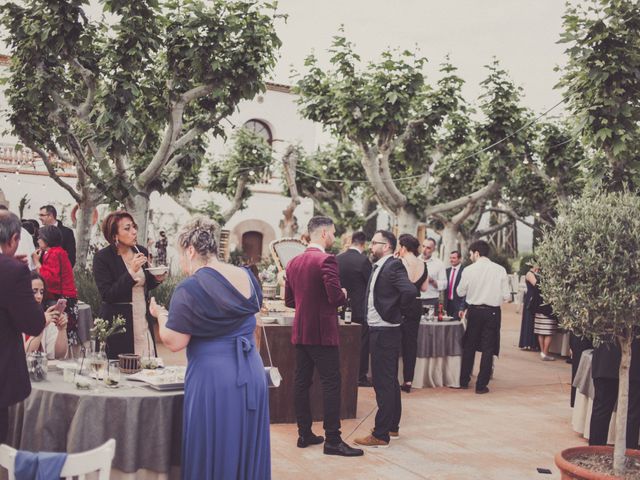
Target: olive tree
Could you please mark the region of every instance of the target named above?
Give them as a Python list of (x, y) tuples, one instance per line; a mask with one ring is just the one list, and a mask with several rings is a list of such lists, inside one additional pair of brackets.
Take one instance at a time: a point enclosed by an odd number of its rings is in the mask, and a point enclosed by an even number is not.
[(617, 408), (614, 465), (617, 475), (624, 470), (624, 458), (626, 443), (626, 426), (629, 395), (629, 373), (631, 357), (631, 345), (640, 326), (640, 258), (637, 253), (640, 249), (640, 197), (631, 193), (591, 193), (578, 200), (570, 208), (562, 208), (555, 227), (547, 232), (537, 251), (543, 279), (541, 287), (544, 298), (552, 304), (554, 311), (561, 320), (561, 327), (573, 331), (576, 335), (591, 338), (596, 345), (604, 341), (618, 342), (622, 352), (619, 374), (619, 388)]

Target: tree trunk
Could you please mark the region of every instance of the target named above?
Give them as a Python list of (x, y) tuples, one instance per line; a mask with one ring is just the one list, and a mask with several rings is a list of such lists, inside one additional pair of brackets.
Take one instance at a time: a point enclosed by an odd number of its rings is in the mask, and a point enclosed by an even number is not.
[(419, 221), (417, 217), (414, 213), (403, 208), (396, 215), (396, 222), (398, 230), (398, 235), (405, 233), (408, 233), (412, 235), (417, 235), (417, 229)]
[(138, 193), (140, 194), (130, 195), (125, 201), (125, 207), (127, 210), (133, 217), (138, 227), (138, 231), (137, 235), (138, 239), (138, 244), (142, 245), (146, 247), (148, 231), (149, 206), (150, 200), (148, 195), (144, 193)]
[(629, 395), (629, 376), (631, 357), (631, 345), (634, 337), (630, 328), (625, 338), (621, 337), (618, 340), (620, 344), (622, 353), (619, 374), (619, 390), (617, 404), (615, 432), (614, 453), (614, 469), (615, 475), (622, 476), (625, 470), (626, 432)]
[(76, 216), (75, 234), (76, 238), (76, 268), (88, 268), (87, 260), (91, 237), (92, 227), (92, 221), (93, 213), (97, 205), (97, 202), (89, 196), (85, 196), (85, 199), (78, 206), (78, 210)]
[(284, 237), (292, 237), (296, 236), (298, 231), (298, 227), (297, 220), (294, 214), (298, 204), (293, 198), (290, 203), (284, 211), (283, 209), (283, 218), (280, 222), (281, 236)]
[(441, 233), (442, 241), (442, 258), (444, 262), (448, 264), (449, 254), (450, 256), (451, 252), (458, 249), (458, 246), (460, 234), (460, 230), (459, 225), (453, 222), (448, 221), (444, 223), (444, 227)]

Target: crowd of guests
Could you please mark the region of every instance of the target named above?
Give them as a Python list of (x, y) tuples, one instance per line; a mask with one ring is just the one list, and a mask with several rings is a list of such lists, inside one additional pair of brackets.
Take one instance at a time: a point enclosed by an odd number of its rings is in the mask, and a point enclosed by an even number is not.
[[(460, 252), (451, 252), (449, 268), (434, 256), (436, 241), (428, 237), (422, 244), (412, 235), (379, 230), (368, 240), (363, 231), (352, 234), (350, 248), (336, 256), (327, 252), (336, 240), (333, 219), (319, 215), (308, 222), (308, 248), (286, 265), (285, 304), (295, 310), (291, 339), (296, 351), (294, 395), (299, 449), (321, 444), (325, 455), (360, 457), (364, 450), (347, 445), (341, 434), (340, 411), (341, 387), (338, 307), (350, 305), (353, 321), (363, 325), (358, 385), (374, 389), (378, 407), (372, 432), (354, 440), (358, 446), (384, 448), (401, 435), (402, 392), (411, 392), (416, 360), (418, 327), (425, 309), (440, 309), (441, 303), (451, 317), (466, 319), (459, 387), (469, 389), (476, 352), (481, 352), (480, 369), (474, 386), (477, 394), (488, 394), (494, 356), (500, 351), (501, 304), (512, 299), (506, 269), (488, 259), (489, 245), (480, 239), (469, 246), (469, 264), (463, 268)], [(153, 327), (157, 320), (161, 342), (172, 351), (186, 350), (188, 359), (183, 420), (182, 468), (184, 479), (271, 478), (268, 381), (253, 337), (262, 301), (261, 286), (249, 269), (230, 265), (218, 259), (218, 226), (212, 221), (199, 217), (183, 227), (177, 238), (180, 266), (187, 278), (175, 288), (168, 311), (150, 295), (167, 275), (152, 275), (147, 269), (150, 261), (147, 249), (138, 244), (137, 226), (131, 214), (119, 210), (106, 216), (101, 230), (108, 245), (94, 255), (93, 273), (102, 301), (99, 315), (109, 321), (120, 315), (126, 319), (126, 332), (109, 338), (106, 350), (110, 359), (122, 353), (157, 355)], [(0, 365), (0, 443), (6, 438), (9, 406), (29, 396), (30, 390), (24, 352), (41, 351), (51, 358), (65, 358), (73, 333), (74, 310), (77, 299), (71, 259), (61, 227), (43, 221), (51, 212), (43, 206), (36, 244), (31, 254), (18, 253), (25, 234), (19, 218), (7, 211), (0, 211)], [(532, 313), (542, 355), (548, 355), (547, 338), (558, 323), (541, 298)], [(324, 437), (313, 432), (309, 393), (315, 370), (319, 375), (323, 393)], [(534, 267), (527, 281), (534, 289), (540, 286)], [(402, 385), (398, 380), (398, 359), (403, 358)], [(638, 407), (638, 394), (635, 389), (630, 406)], [(602, 422), (606, 415), (598, 415), (594, 406), (594, 417)], [(598, 382), (610, 389), (613, 382)]]

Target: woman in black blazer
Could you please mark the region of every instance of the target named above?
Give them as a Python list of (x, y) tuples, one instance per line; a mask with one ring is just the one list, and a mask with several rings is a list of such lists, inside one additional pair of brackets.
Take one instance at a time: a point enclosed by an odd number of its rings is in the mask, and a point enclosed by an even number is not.
[(145, 269), (148, 265), (148, 251), (137, 243), (137, 227), (131, 215), (124, 211), (117, 211), (109, 214), (105, 219), (102, 226), (103, 235), (110, 244), (95, 254), (93, 261), (93, 273), (102, 301), (99, 317), (111, 321), (118, 315), (124, 317), (126, 322), (124, 333), (111, 336), (107, 341), (107, 356), (111, 359), (117, 359), (120, 353), (134, 353), (144, 356), (157, 355), (153, 331), (154, 319), (148, 313), (149, 292), (163, 281), (166, 275), (155, 276), (148, 273)]

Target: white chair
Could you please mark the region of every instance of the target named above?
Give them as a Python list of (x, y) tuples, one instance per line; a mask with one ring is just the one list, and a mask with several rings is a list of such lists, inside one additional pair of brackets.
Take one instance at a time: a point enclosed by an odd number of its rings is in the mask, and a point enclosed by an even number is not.
[[(111, 468), (111, 464), (115, 454), (116, 441), (111, 439), (102, 445), (92, 450), (68, 455), (61, 472), (61, 477), (70, 479), (76, 477), (80, 480), (84, 480), (89, 473), (97, 473), (98, 480), (109, 480)], [(15, 480), (14, 466), (17, 450), (7, 445), (2, 444), (0, 447), (0, 465), (8, 470), (8, 480)], [(91, 478), (95, 478), (94, 474)]]

